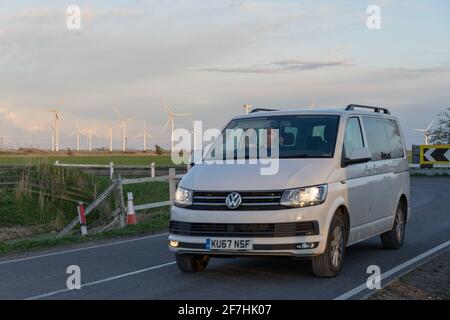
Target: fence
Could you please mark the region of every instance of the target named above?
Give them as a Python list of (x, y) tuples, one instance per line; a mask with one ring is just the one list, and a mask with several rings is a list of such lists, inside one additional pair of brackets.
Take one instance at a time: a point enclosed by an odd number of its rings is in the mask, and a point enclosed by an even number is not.
[[(112, 180), (114, 176), (131, 177), (152, 177), (168, 175), (168, 171), (171, 167), (163, 166), (156, 166), (154, 162), (153, 162), (148, 166), (116, 165), (112, 162), (107, 165), (74, 164), (62, 164), (56, 161), (54, 165), (61, 167), (66, 167), (77, 168), (86, 173), (97, 176), (109, 176)], [(183, 166), (179, 166), (175, 168), (181, 172), (185, 172), (189, 169)]]
[[(150, 177), (130, 179), (124, 179), (120, 176), (116, 179), (112, 179), (112, 184), (86, 208), (85, 213), (86, 216), (93, 212), (97, 206), (99, 206), (108, 196), (113, 195), (115, 200), (116, 209), (112, 212), (113, 221), (104, 228), (100, 229), (103, 231), (117, 224), (120, 226), (124, 226), (125, 222), (125, 217), (127, 213), (128, 209), (125, 205), (125, 201), (123, 191), (123, 186), (126, 185), (166, 181), (169, 183), (169, 201), (164, 201), (134, 205), (134, 210), (139, 211), (172, 205), (176, 189), (176, 184), (177, 180), (183, 178), (184, 174), (176, 174), (176, 168), (169, 168), (169, 175), (156, 177)], [(63, 229), (58, 236), (59, 237), (66, 235), (76, 226), (80, 223), (78, 216)]]

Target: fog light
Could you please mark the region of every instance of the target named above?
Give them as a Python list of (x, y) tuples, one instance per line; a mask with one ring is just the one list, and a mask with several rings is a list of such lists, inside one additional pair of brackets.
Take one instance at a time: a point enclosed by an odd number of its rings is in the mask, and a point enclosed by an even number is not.
[(174, 240), (170, 240), (169, 243), (170, 247), (178, 247), (179, 243), (179, 242)]

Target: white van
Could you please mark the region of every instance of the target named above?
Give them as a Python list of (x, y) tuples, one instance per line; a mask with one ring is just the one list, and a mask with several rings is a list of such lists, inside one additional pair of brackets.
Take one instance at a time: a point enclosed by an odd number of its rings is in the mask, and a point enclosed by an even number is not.
[(205, 269), (211, 257), (238, 256), (287, 256), (311, 258), (314, 275), (321, 277), (333, 277), (339, 273), (343, 264), (346, 247), (374, 236), (381, 235), (382, 248), (397, 249), (403, 245), (406, 224), (410, 214), (409, 202), (410, 182), (406, 149), (398, 120), (385, 108), (351, 105), (341, 110), (277, 110), (257, 109), (248, 114), (236, 117), (229, 122), (225, 129), (276, 129), (279, 135), (279, 168), (275, 175), (262, 175), (258, 164), (196, 164), (180, 182), (171, 211), (169, 247), (175, 254), (178, 267), (185, 272), (199, 272)]

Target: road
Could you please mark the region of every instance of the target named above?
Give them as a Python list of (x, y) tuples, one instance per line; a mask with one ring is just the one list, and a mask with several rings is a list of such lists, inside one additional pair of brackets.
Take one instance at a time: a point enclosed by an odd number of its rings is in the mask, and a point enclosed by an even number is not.
[[(383, 283), (422, 262), (421, 257), (405, 268), (398, 266), (437, 246), (444, 244), (431, 252), (435, 254), (450, 243), (450, 178), (427, 178), (417, 177), (412, 179), (411, 203), (412, 216), (407, 228), (405, 244), (401, 250), (382, 250), (378, 237), (348, 248), (344, 269), (339, 277), (330, 279), (314, 278), (308, 261), (301, 261), (284, 258), (252, 258), (212, 259), (206, 272), (198, 274), (183, 274), (177, 268), (172, 254), (167, 250), (167, 234), (110, 242), (105, 242), (0, 258), (0, 299), (272, 299), (330, 299), (341, 298), (360, 299), (369, 293), (364, 285), (368, 276), (366, 270), (369, 265), (378, 265), (387, 276)], [(82, 288), (78, 290), (68, 290), (66, 284), (67, 277), (66, 268), (70, 265), (78, 265), (81, 269)]]

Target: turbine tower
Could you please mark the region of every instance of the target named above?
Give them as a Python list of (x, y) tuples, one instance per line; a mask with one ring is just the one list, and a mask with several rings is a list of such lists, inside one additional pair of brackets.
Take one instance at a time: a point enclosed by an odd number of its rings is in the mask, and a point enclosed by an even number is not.
[(51, 122), (51, 151), (54, 152), (55, 150), (55, 122), (53, 119)]
[(88, 142), (88, 151), (91, 152), (92, 150), (92, 138), (94, 135), (94, 129), (89, 127), (85, 129), (87, 133), (86, 134)]
[(430, 130), (434, 122), (434, 120), (430, 122), (426, 129), (413, 129), (416, 131), (423, 132), (424, 134), (425, 141), (425, 145), (428, 145), (429, 138), (431, 134), (431, 132)]
[(77, 118), (76, 128), (77, 129), (68, 136), (71, 136), (76, 135), (76, 151), (80, 151), (80, 136), (82, 133), (79, 126), (79, 121)]
[(171, 133), (171, 152), (172, 152), (174, 145), (173, 139), (174, 125), (174, 119), (175, 117), (192, 116), (192, 114), (188, 113), (173, 113), (169, 106), (166, 104), (164, 104), (164, 106), (168, 113), (168, 119), (163, 129), (163, 131), (164, 133), (170, 123)]
[(155, 138), (148, 132), (147, 131), (147, 127), (145, 119), (144, 121), (144, 131), (136, 136), (136, 138), (143, 137), (143, 151), (145, 152), (147, 149), (147, 138)]
[(127, 121), (130, 121), (136, 119), (135, 117), (126, 118), (120, 113), (118, 109), (114, 107), (114, 109), (119, 118), (120, 123), (122, 128), (123, 133), (122, 134), (122, 151), (125, 152), (127, 147), (127, 140), (126, 127)]
[(112, 152), (113, 150), (113, 129), (114, 125), (111, 125), (108, 129), (107, 136), (109, 140), (109, 151)]
[(310, 107), (310, 109), (314, 109), (316, 104), (316, 98), (314, 98)]

